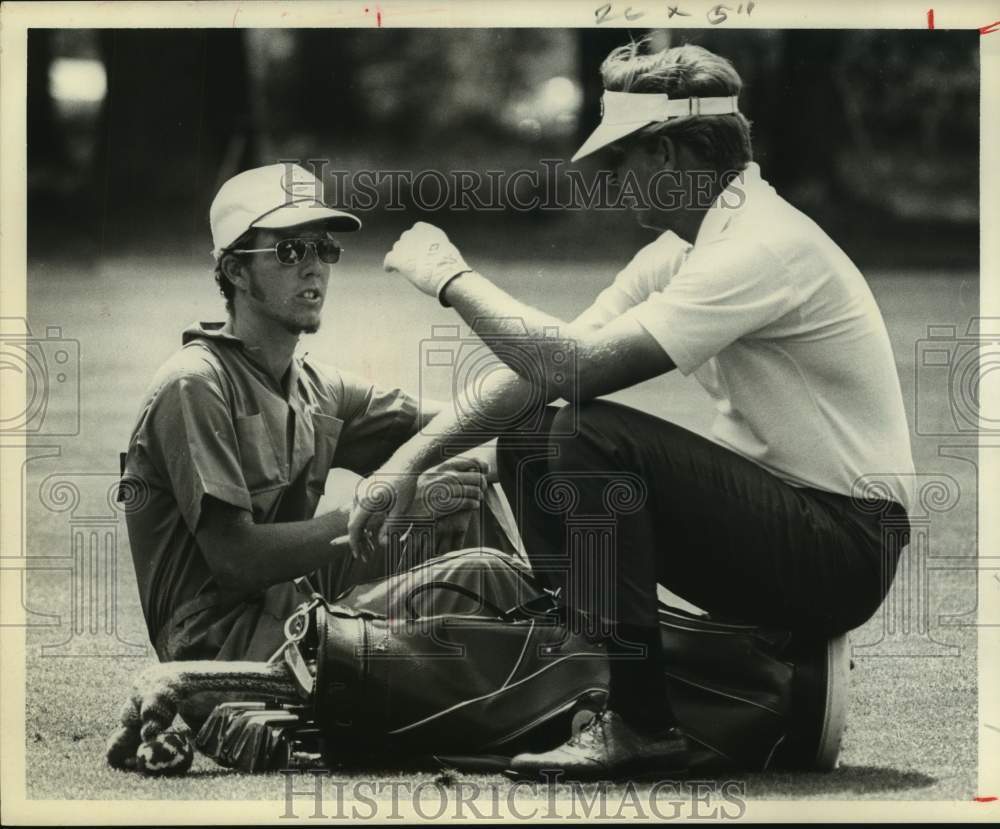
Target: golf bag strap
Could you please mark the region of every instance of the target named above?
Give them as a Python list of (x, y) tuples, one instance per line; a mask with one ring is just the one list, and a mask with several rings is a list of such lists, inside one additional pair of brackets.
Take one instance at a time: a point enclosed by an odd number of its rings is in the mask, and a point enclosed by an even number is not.
[(498, 483), (493, 483), (487, 488), (485, 496), (485, 503), (508, 542), (519, 557), (523, 559), (527, 559), (525, 546), (518, 529), (512, 512), (502, 489)]

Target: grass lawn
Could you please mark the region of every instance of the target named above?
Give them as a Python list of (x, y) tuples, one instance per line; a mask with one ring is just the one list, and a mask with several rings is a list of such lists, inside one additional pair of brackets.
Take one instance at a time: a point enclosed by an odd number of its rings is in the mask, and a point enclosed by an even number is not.
[[(103, 748), (133, 674), (153, 660), (139, 606), (123, 520), (110, 530), (117, 547), (113, 613), (94, 622), (116, 633), (90, 636), (87, 603), (74, 635), (70, 537), (73, 528), (110, 513), (104, 496), (113, 482), (145, 386), (156, 367), (179, 345), (179, 330), (195, 319), (221, 319), (223, 309), (205, 262), (178, 256), (174, 259), (107, 259), (91, 266), (65, 260), (35, 261), (29, 269), (29, 318), (36, 337), (52, 325), (80, 343), (80, 436), (35, 442), (40, 446), (59, 446), (58, 456), (36, 458), (27, 464), (27, 554), (64, 558), (57, 568), (30, 574), (27, 605), (34, 614), (28, 636), (26, 735), (28, 797), (42, 799), (280, 799), (283, 778), (235, 775), (199, 757), (191, 774), (178, 780), (150, 780), (109, 770), (103, 763)], [(841, 769), (829, 774), (756, 774), (745, 777), (751, 799), (911, 799), (968, 800), (976, 794), (977, 712), (975, 628), (942, 622), (975, 611), (975, 577), (971, 571), (936, 569), (930, 573), (927, 601), (891, 618), (882, 612), (852, 635), (856, 663)], [(381, 250), (353, 249), (332, 280), (323, 330), (304, 342), (313, 355), (387, 383), (419, 388), (420, 342), (433, 336), (432, 325), (455, 323), (451, 313), (380, 271)], [(871, 283), (887, 320), (913, 425), (915, 347), (929, 324), (965, 327), (979, 305), (975, 274), (871, 273)], [(956, 502), (942, 512), (929, 512), (923, 525), (933, 562), (976, 554), (976, 469), (970, 461), (938, 454), (942, 438), (913, 436), (918, 471), (930, 477), (949, 476), (960, 489)], [(583, 307), (615, 270), (613, 263), (487, 262), (475, 263), (516, 294), (559, 315), (572, 316)], [(642, 384), (615, 397), (703, 432), (711, 419), (707, 400), (693, 380), (672, 376)], [(70, 478), (83, 496), (74, 510), (57, 511), (56, 496), (43, 494), (53, 474)], [(928, 423), (948, 423), (947, 385), (939, 383), (921, 396)], [(448, 398), (444, 377), (423, 377), (425, 394)], [(336, 476), (327, 499), (341, 498), (350, 481)], [(52, 396), (53, 415), (71, 404)], [(924, 610), (930, 631), (919, 627)]]

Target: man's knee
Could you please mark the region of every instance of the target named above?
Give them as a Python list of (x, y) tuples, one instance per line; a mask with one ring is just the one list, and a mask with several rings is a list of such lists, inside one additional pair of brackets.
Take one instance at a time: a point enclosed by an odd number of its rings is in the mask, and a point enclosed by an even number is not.
[(598, 466), (606, 466), (608, 462), (618, 457), (623, 446), (627, 442), (622, 433), (623, 413), (629, 410), (617, 404), (603, 400), (594, 400), (576, 404), (571, 404), (560, 409), (554, 420), (549, 441), (552, 452), (549, 465), (552, 471), (560, 471)]
[(601, 399), (597, 399), (566, 405), (557, 411), (550, 434), (554, 436), (572, 438), (593, 430), (603, 430), (619, 421), (625, 412), (634, 411), (620, 404)]
[(497, 447), (497, 463), (501, 486), (516, 480), (517, 471), (526, 459), (544, 455), (556, 420), (560, 411), (556, 406), (548, 406), (543, 409), (539, 418), (526, 427), (522, 424), (503, 432), (498, 436)]
[(594, 400), (578, 404), (571, 404), (558, 408), (551, 406), (546, 409), (542, 427), (530, 435), (515, 431), (499, 435), (497, 447), (497, 461), (500, 483), (509, 494), (529, 480), (534, 480), (548, 472), (561, 472), (617, 468), (629, 446), (629, 415), (640, 415), (636, 411), (609, 401)]

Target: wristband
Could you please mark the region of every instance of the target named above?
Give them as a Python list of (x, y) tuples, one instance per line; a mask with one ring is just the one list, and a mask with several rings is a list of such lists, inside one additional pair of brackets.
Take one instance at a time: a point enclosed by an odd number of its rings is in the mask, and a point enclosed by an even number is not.
[(447, 308), (452, 306), (445, 300), (444, 293), (445, 289), (455, 280), (462, 275), (472, 272), (472, 268), (467, 268), (449, 277), (443, 281), (437, 292), (437, 297), (441, 305)]

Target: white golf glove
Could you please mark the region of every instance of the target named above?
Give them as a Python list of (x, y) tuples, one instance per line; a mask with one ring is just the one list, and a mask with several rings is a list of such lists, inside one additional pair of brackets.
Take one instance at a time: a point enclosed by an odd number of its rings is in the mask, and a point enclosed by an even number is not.
[(429, 223), (417, 222), (413, 227), (402, 234), (384, 259), (383, 267), (388, 272), (399, 271), (422, 292), (435, 297), (444, 305), (441, 292), (455, 276), (472, 271), (456, 247), (450, 242), (444, 231)]

